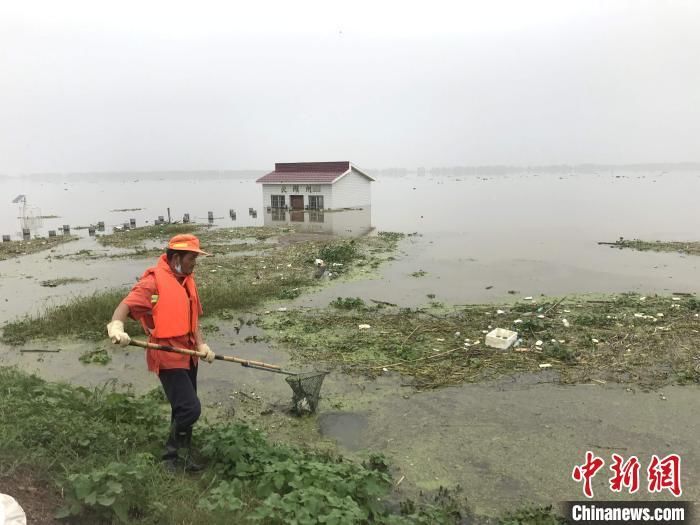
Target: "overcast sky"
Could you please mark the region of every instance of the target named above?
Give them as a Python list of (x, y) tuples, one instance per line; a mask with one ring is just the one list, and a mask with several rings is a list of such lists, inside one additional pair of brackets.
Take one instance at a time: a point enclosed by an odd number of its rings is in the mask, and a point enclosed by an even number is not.
[(0, 5), (0, 172), (202, 169), (269, 169), (275, 161), (349, 160), (367, 168), (489, 164), (614, 163), (700, 160), (700, 3), (692, 0), (471, 1), (259, 1), (63, 1), (4, 0)]

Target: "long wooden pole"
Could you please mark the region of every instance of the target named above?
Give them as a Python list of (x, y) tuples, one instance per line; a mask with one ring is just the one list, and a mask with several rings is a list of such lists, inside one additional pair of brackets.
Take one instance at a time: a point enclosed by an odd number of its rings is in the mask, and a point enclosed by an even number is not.
[[(242, 359), (237, 357), (216, 354), (214, 359), (237, 363), (243, 366), (289, 375), (296, 375), (293, 373), (282, 370), (279, 366), (258, 361)], [(199, 352), (194, 350), (178, 348), (170, 346), (151, 343), (131, 339), (130, 345), (152, 350), (164, 351), (194, 356), (202, 358), (205, 356), (205, 352)]]

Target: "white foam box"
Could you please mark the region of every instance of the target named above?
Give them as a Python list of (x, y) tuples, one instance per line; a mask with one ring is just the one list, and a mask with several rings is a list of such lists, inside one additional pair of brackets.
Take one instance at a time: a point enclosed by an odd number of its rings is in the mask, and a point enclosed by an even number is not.
[(507, 350), (517, 340), (518, 334), (516, 332), (501, 328), (497, 328), (486, 334), (485, 343), (487, 346), (501, 350)]

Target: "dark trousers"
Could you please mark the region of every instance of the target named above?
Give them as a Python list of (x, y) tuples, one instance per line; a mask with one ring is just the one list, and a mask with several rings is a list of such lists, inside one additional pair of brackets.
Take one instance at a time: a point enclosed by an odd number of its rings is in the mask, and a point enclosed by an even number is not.
[(175, 427), (175, 431), (182, 432), (191, 431), (191, 428), (201, 415), (201, 405), (197, 395), (197, 369), (199, 368), (191, 363), (191, 369), (163, 369), (159, 371), (159, 378), (167, 398), (171, 406), (171, 420)]

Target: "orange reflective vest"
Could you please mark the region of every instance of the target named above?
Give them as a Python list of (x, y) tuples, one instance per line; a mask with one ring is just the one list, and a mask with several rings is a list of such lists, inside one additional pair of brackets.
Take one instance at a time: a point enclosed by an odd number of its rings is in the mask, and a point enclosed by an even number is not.
[[(150, 332), (149, 341), (161, 344), (170, 344), (161, 340), (176, 338), (190, 334), (192, 342), (198, 327), (198, 321), (201, 307), (194, 278), (191, 274), (185, 278), (181, 285), (170, 268), (165, 255), (162, 255), (156, 266), (147, 269), (144, 275), (153, 274), (156, 283), (157, 293), (152, 300), (153, 305), (152, 314), (154, 327)], [(189, 368), (190, 356), (162, 351), (147, 350), (148, 368), (157, 372), (160, 369)], [(196, 365), (198, 358), (192, 357)]]

